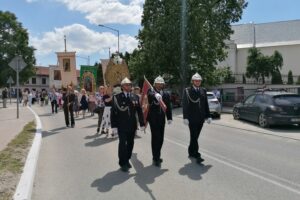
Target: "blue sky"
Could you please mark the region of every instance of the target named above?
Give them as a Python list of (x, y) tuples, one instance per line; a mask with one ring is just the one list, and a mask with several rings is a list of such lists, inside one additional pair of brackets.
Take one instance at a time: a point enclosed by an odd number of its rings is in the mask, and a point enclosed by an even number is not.
[[(112, 53), (117, 50), (117, 36), (116, 32), (97, 26), (97, 24), (104, 24), (120, 31), (120, 51), (123, 52), (127, 51), (131, 52), (137, 45), (135, 37), (138, 33), (144, 0), (0, 0), (0, 9), (3, 11), (10, 11), (16, 14), (18, 19), (28, 31), (30, 35), (30, 44), (37, 49), (35, 53), (37, 60), (37, 65), (46, 66), (57, 63), (55, 52), (64, 51), (63, 35), (67, 35), (67, 50), (72, 51), (76, 51), (78, 56), (77, 61), (77, 66), (87, 64), (87, 57), (90, 56), (90, 64), (93, 64), (100, 59), (104, 59), (108, 57), (109, 47)], [(249, 0), (248, 6), (244, 11), (242, 19), (238, 24), (251, 22), (260, 23), (300, 19), (300, 13), (298, 9), (300, 6), (300, 0)]]

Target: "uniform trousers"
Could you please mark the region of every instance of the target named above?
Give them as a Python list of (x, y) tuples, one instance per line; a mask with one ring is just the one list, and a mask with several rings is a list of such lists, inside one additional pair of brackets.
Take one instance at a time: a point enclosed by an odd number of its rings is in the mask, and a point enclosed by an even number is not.
[(159, 122), (161, 123), (157, 123), (157, 120), (154, 120), (153, 123), (150, 119), (149, 121), (151, 132), (151, 144), (152, 150), (153, 160), (157, 161), (160, 159), (161, 155), (161, 150), (163, 143), (164, 139), (164, 135), (165, 123)]
[(122, 130), (118, 130), (119, 142), (118, 154), (119, 158), (119, 164), (121, 167), (125, 165), (129, 162), (129, 160), (131, 157), (134, 144), (135, 130), (133, 131)]
[(198, 139), (203, 126), (204, 121), (199, 121), (201, 122), (189, 122), (190, 138), (190, 143), (188, 149), (189, 156), (197, 158), (201, 157), (201, 154), (197, 151), (199, 150)]

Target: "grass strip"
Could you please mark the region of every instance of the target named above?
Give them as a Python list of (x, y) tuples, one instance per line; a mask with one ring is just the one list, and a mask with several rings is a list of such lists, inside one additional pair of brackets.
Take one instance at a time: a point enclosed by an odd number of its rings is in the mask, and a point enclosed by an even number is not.
[(23, 129), (7, 146), (4, 150), (0, 151), (0, 200), (12, 199), (13, 194), (17, 184), (26, 160), (26, 158), (33, 140), (36, 129), (35, 123), (33, 121), (25, 125)]

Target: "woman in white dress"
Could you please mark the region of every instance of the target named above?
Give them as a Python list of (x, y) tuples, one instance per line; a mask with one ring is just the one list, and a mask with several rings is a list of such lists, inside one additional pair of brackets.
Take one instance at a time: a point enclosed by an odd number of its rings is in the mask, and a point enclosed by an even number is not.
[(101, 126), (103, 130), (104, 128), (108, 138), (110, 135), (113, 139), (115, 136), (113, 133), (109, 134), (111, 131), (108, 130), (111, 128), (110, 115), (111, 111), (112, 97), (112, 92), (110, 88), (106, 87), (105, 95), (103, 96), (103, 100), (105, 105), (104, 112), (102, 117), (102, 121)]

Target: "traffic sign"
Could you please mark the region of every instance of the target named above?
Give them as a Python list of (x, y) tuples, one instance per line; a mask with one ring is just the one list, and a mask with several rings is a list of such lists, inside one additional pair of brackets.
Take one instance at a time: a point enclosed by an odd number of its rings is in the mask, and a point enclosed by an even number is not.
[(14, 84), (14, 81), (12, 77), (10, 76), (7, 81), (7, 84)]
[(23, 70), (27, 65), (24, 61), (22, 57), (23, 56), (18, 55), (16, 56), (15, 56), (9, 64), (9, 66), (17, 72), (18, 70), (19, 72)]

